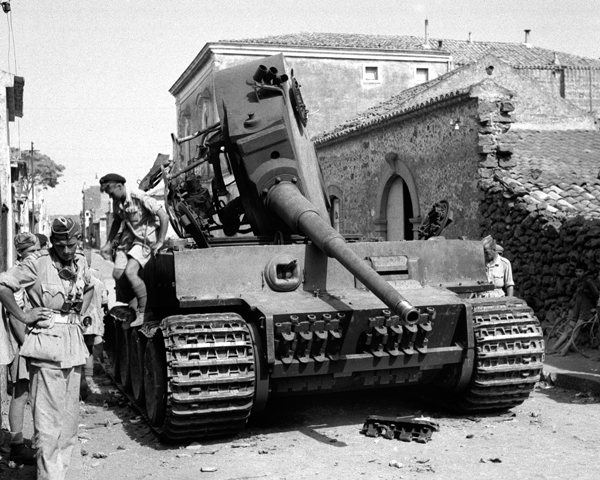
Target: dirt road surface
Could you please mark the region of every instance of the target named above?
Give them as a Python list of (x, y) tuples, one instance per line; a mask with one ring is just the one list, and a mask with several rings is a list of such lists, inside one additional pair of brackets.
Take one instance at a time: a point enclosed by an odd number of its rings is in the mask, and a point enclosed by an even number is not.
[[(81, 423), (79, 436), (83, 455), (77, 478), (93, 480), (120, 479), (234, 480), (251, 479), (464, 479), (597, 479), (599, 470), (597, 453), (600, 448), (600, 399), (540, 385), (528, 401), (505, 415), (458, 417), (431, 405), (419, 395), (409, 395), (405, 389), (289, 398), (270, 402), (266, 418), (251, 422), (241, 434), (233, 438), (181, 445), (164, 445), (159, 442), (123, 396), (110, 386), (102, 387), (103, 392), (81, 403)], [(439, 429), (426, 444), (367, 437), (359, 432), (367, 415), (415, 415), (429, 416), (439, 423)], [(35, 467), (11, 469), (3, 462), (0, 480), (35, 480)]]

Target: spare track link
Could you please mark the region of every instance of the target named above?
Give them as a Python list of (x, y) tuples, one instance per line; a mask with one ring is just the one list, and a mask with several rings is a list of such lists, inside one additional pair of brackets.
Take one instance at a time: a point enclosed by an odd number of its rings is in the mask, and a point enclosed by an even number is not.
[(252, 409), (255, 391), (255, 368), (252, 343), (248, 326), (241, 316), (233, 313), (215, 313), (171, 316), (164, 319), (161, 324), (166, 353), (167, 375), (167, 410), (164, 424), (160, 431), (161, 436), (172, 441), (232, 435), (241, 430), (245, 425)]
[(396, 438), (402, 441), (409, 442), (413, 440), (419, 443), (425, 443), (429, 441), (433, 432), (439, 430), (439, 424), (428, 418), (411, 416), (398, 417), (368, 416), (362, 428), (362, 433), (369, 437), (376, 437), (381, 436), (387, 439), (392, 439)]
[(475, 342), (475, 369), (470, 383), (460, 401), (460, 408), (464, 411), (492, 411), (505, 410), (521, 404), (534, 389), (535, 383), (539, 381), (544, 359), (544, 346), (543, 333), (539, 322), (525, 302), (512, 297), (502, 297), (494, 299), (481, 299), (472, 301)]

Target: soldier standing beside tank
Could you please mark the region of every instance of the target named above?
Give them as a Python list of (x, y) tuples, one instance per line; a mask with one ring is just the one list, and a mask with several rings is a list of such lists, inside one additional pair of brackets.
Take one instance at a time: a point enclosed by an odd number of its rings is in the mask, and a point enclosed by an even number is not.
[(489, 282), (494, 284), (494, 290), (483, 292), (477, 295), (479, 297), (492, 297), (513, 296), (514, 292), (514, 283), (511, 264), (508, 260), (498, 254), (496, 242), (492, 237), (488, 235), (482, 241), (484, 249), (484, 253), (486, 264), (486, 273)]
[[(82, 400), (86, 400), (90, 393), (95, 394), (100, 393), (100, 389), (93, 378), (95, 354), (95, 349), (98, 353), (96, 355), (101, 358), (101, 354), (104, 332), (104, 317), (108, 303), (108, 292), (103, 282), (99, 271), (91, 267), (91, 260), (86, 255), (86, 251), (80, 250), (78, 251), (85, 256), (89, 268), (92, 290), (89, 305), (85, 311), (86, 319), (86, 324), (84, 332), (84, 339), (89, 351), (89, 356), (86, 362), (81, 379), (81, 390), (80, 395)], [(88, 251), (91, 258), (91, 250)]]
[[(29, 371), (25, 358), (20, 355), (19, 350), (25, 338), (25, 325), (13, 316), (9, 314), (10, 328), (10, 336), (15, 356), (10, 366), (9, 374), (12, 385), (12, 395), (9, 410), (9, 422), (11, 439), (10, 450), (10, 459), (18, 464), (35, 464), (35, 454), (24, 444), (23, 433), (23, 426), (25, 407), (29, 394)], [(25, 232), (15, 235), (14, 244), (17, 255), (17, 265), (33, 254), (40, 250), (40, 243), (37, 236), (29, 232)], [(30, 305), (24, 288), (13, 294), (20, 308), (24, 310), (29, 309)]]
[(152, 256), (156, 254), (163, 246), (167, 232), (169, 220), (166, 211), (156, 200), (138, 189), (130, 189), (125, 186), (126, 179), (118, 174), (110, 173), (100, 179), (101, 191), (107, 193), (113, 201), (113, 211), (115, 215), (106, 244), (102, 247), (100, 252), (105, 259), (109, 259), (113, 246), (113, 242), (119, 232), (122, 222), (124, 225), (119, 240), (115, 258), (113, 276), (117, 284), (121, 284), (122, 276), (126, 278), (137, 301), (136, 318), (130, 327), (141, 326), (144, 322), (149, 320), (149, 316), (146, 312), (147, 291), (144, 281), (139, 275)]
[[(81, 313), (86, 309), (84, 292), (89, 291), (90, 279), (85, 258), (76, 252), (80, 235), (79, 225), (71, 219), (60, 217), (53, 220), (50, 239), (53, 245), (50, 249), (39, 251), (0, 275), (0, 301), (12, 316), (29, 326), (19, 354), (28, 359), (30, 371), (30, 397), (32, 406), (35, 443), (37, 450), (37, 480), (64, 479), (69, 466), (73, 449), (76, 444), (79, 419), (79, 395), (81, 371), (88, 353), (82, 334)], [(25, 287), (32, 308), (25, 313), (18, 305), (13, 295)]]

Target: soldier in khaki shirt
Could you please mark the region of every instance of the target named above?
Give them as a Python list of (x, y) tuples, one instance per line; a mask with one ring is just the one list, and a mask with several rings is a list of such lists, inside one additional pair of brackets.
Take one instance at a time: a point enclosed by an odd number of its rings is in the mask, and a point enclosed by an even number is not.
[(122, 278), (126, 277), (133, 295), (121, 296), (123, 289), (117, 289), (118, 300), (130, 301), (134, 295), (137, 300), (136, 320), (129, 327), (140, 326), (150, 318), (146, 311), (147, 292), (144, 280), (140, 277), (140, 273), (153, 255), (160, 251), (163, 246), (169, 223), (168, 216), (164, 208), (154, 199), (140, 190), (127, 188), (125, 178), (117, 174), (111, 173), (106, 175), (100, 179), (101, 191), (107, 193), (113, 201), (113, 211), (115, 215), (106, 243), (101, 249), (101, 253), (104, 258), (108, 258), (113, 247), (113, 243), (120, 231), (114, 264), (113, 276), (118, 285), (122, 285)]
[[(52, 247), (35, 253), (0, 275), (0, 301), (11, 315), (28, 327), (19, 355), (27, 358), (30, 371), (30, 397), (32, 405), (35, 442), (37, 449), (37, 480), (63, 480), (68, 469), (73, 449), (76, 444), (79, 419), (79, 392), (82, 367), (85, 363), (88, 351), (83, 338), (82, 312), (86, 310), (86, 297), (91, 293), (89, 272), (84, 256), (76, 252), (80, 233), (79, 226), (70, 219), (60, 217), (53, 220), (51, 237)], [(25, 312), (18, 305), (13, 295), (24, 287), (32, 308)]]
[(489, 235), (482, 240), (484, 250), (484, 254), (486, 262), (486, 273), (489, 282), (494, 284), (494, 290), (478, 294), (479, 297), (493, 297), (514, 296), (514, 283), (510, 261), (498, 254), (496, 241)]

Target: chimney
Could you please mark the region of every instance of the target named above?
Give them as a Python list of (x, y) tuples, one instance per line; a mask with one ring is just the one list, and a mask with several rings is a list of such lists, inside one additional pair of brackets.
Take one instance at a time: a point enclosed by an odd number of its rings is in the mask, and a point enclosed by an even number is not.
[(529, 42), (529, 35), (531, 31), (530, 29), (526, 29), (524, 30), (525, 34), (525, 40), (524, 45), (529, 48), (533, 47), (532, 46)]
[(473, 43), (472, 36), (472, 32), (469, 32), (468, 35), (468, 43), (471, 44)]
[(442, 40), (438, 40), (438, 49), (441, 50), (442, 50), (443, 46), (443, 42)]
[(425, 19), (425, 40), (423, 46), (423, 47), (427, 49), (431, 48), (429, 44), (428, 31), (428, 19)]
[(553, 65), (558, 66), (560, 66), (560, 60), (559, 60), (557, 52), (554, 52)]

